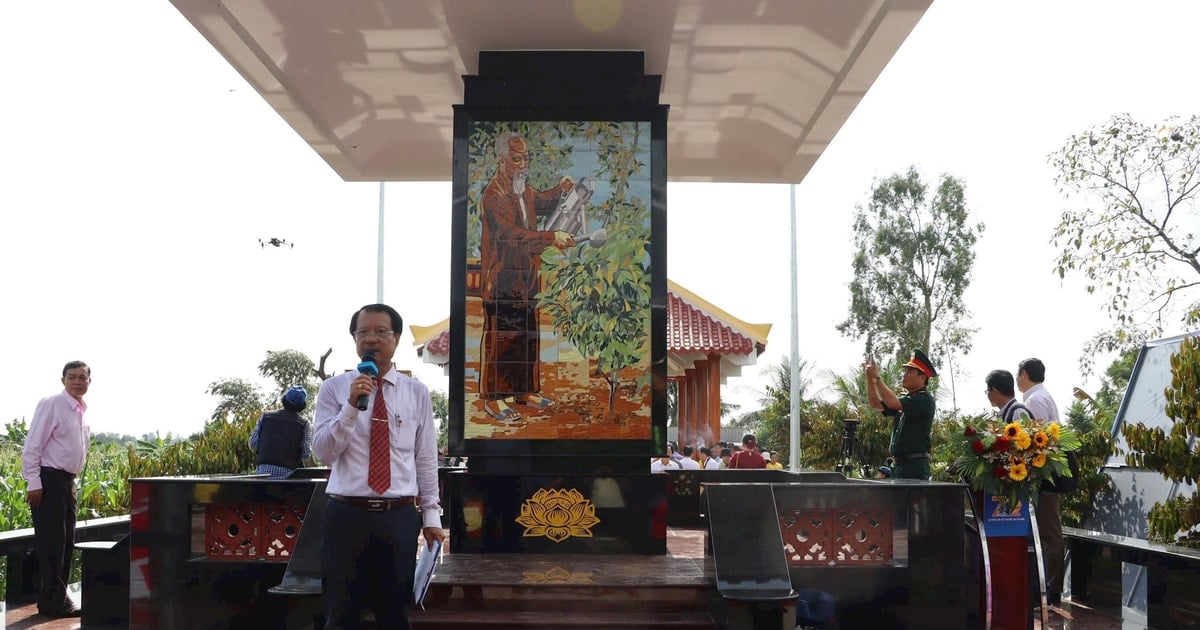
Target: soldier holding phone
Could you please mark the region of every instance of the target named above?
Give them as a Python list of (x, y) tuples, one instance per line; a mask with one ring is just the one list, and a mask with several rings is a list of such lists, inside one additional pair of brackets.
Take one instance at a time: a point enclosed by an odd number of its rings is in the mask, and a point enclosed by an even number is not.
[(911, 359), (905, 363), (901, 386), (907, 393), (898, 397), (881, 377), (876, 361), (870, 357), (865, 360), (863, 366), (867, 384), (868, 401), (871, 407), (882, 412), (894, 421), (889, 450), (895, 461), (890, 477), (906, 479), (930, 479), (931, 435), (935, 406), (935, 401), (927, 389), (929, 379), (938, 376), (924, 350), (915, 349)]

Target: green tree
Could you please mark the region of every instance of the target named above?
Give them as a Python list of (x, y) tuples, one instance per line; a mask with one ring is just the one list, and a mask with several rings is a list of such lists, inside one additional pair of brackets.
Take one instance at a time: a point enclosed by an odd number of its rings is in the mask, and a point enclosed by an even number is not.
[(226, 378), (213, 382), (207, 388), (206, 393), (217, 396), (219, 400), (210, 417), (210, 423), (229, 422), (238, 417), (261, 414), (266, 405), (265, 397), (261, 389), (256, 385), (244, 379), (230, 379)]
[(273, 403), (278, 403), (278, 399), (289, 388), (293, 386), (302, 386), (307, 390), (310, 399), (314, 399), (320, 385), (320, 376), (315, 364), (308, 356), (297, 350), (290, 349), (279, 351), (268, 351), (266, 357), (258, 366), (259, 374), (274, 381), (277, 387)]
[[(823, 379), (829, 383), (829, 387), (839, 404), (844, 405), (851, 418), (864, 418), (871, 413), (878, 413), (871, 409), (868, 400), (865, 373), (861, 367), (853, 366), (843, 373), (838, 373), (831, 370), (824, 370), (821, 375)], [(881, 379), (888, 383), (898, 383), (901, 375), (901, 363), (890, 356), (884, 356), (879, 361)]]
[[(806, 468), (818, 470), (834, 470), (843, 462), (844, 434), (847, 419), (857, 419), (854, 459), (851, 463), (864, 466), (869, 470), (883, 464), (888, 456), (891, 428), (891, 420), (879, 412), (867, 408), (863, 411), (857, 410), (846, 398), (832, 402), (820, 401), (810, 406), (805, 414), (802, 429), (803, 461)], [(857, 474), (861, 471), (857, 467), (847, 475)]]
[(448, 398), (445, 392), (438, 390), (432, 390), (430, 394), (433, 415), (438, 424), (438, 448), (440, 452), (448, 447)]
[(1177, 319), (1190, 327), (1200, 322), (1200, 231), (1195, 229), (1200, 220), (1200, 178), (1196, 172), (1200, 161), (1200, 115), (1186, 119), (1172, 117), (1157, 125), (1142, 124), (1123, 113), (1068, 139), (1048, 160), (1058, 173), (1055, 180), (1066, 199), (1078, 199), (1061, 215), (1052, 243), (1061, 250), (1054, 270), (1063, 278), (1069, 273), (1081, 273), (1087, 281), (1086, 290), (1106, 297), (1105, 308), (1116, 323), (1114, 329), (1097, 334), (1085, 347), (1081, 361), (1085, 369), (1091, 369), (1091, 357), (1099, 351), (1121, 350), (1139, 344), (1144, 337), (1161, 335), (1166, 321)]
[[(766, 445), (767, 450), (772, 450), (780, 454), (778, 461), (786, 465), (790, 465), (791, 435), (791, 421), (792, 369), (790, 356), (783, 356), (778, 363), (767, 368), (768, 383), (759, 402), (764, 405), (760, 415), (756, 437), (760, 443)], [(811, 405), (808, 393), (812, 381), (806, 374), (811, 370), (807, 360), (799, 358), (797, 364), (799, 405), (798, 406), (802, 426), (806, 413)], [(804, 432), (801, 426), (801, 445), (804, 446)]]
[(1077, 490), (1061, 497), (1062, 521), (1066, 526), (1082, 527), (1091, 514), (1095, 496), (1109, 488), (1111, 480), (1103, 471), (1103, 467), (1115, 450), (1115, 442), (1112, 436), (1113, 422), (1131, 376), (1133, 367), (1139, 352), (1135, 349), (1124, 352), (1113, 359), (1101, 380), (1101, 385), (1094, 397), (1079, 388), (1074, 388), (1075, 400), (1065, 412), (1066, 422), (1080, 438), (1081, 446), (1076, 452), (1080, 473)]
[(962, 297), (970, 282), (975, 243), (985, 228), (982, 223), (972, 224), (969, 220), (963, 184), (956, 178), (943, 174), (931, 192), (913, 166), (905, 174), (896, 174), (876, 182), (867, 205), (857, 205), (854, 219), (855, 241), (849, 315), (836, 329), (849, 338), (866, 337), (866, 352), (906, 359), (913, 347), (923, 348), (937, 356), (956, 351), (969, 352), (973, 330), (964, 324), (970, 316)]
[[(1156, 471), (1172, 481), (1194, 487), (1200, 478), (1200, 461), (1195, 444), (1200, 436), (1200, 337), (1193, 336), (1183, 340), (1178, 351), (1171, 358), (1172, 383), (1163, 391), (1166, 399), (1165, 414), (1174, 421), (1169, 432), (1159, 428), (1149, 428), (1142, 421), (1132, 425), (1128, 423), (1121, 429), (1129, 447), (1126, 459), (1128, 465)], [(1187, 493), (1156, 503), (1148, 514), (1149, 536), (1152, 540), (1200, 547), (1200, 532), (1196, 529), (1200, 522), (1200, 494)]]
[(13, 446), (17, 448), (22, 448), (25, 442), (28, 430), (26, 422), (24, 418), (18, 419), (14, 418), (11, 422), (6, 423), (4, 435), (0, 435), (0, 444)]
[[(206, 393), (219, 397), (218, 403), (210, 417), (210, 422), (224, 421), (230, 423), (235, 417), (250, 416), (257, 418), (264, 410), (278, 407), (280, 397), (290, 386), (299, 385), (307, 390), (310, 400), (314, 400), (320, 385), (320, 374), (315, 363), (301, 351), (288, 349), (280, 351), (268, 351), (264, 359), (258, 366), (259, 376), (273, 380), (276, 388), (268, 394), (257, 385), (245, 379), (231, 378), (221, 379), (210, 384)], [(304, 413), (311, 416), (311, 403)]]
[[(790, 357), (784, 356), (775, 364), (763, 369), (762, 375), (769, 377), (763, 391), (758, 392), (760, 409), (741, 414), (730, 422), (730, 426), (735, 427), (746, 433), (754, 433), (762, 449), (778, 453), (778, 460), (785, 465), (789, 465), (791, 428), (791, 366)], [(801, 433), (804, 434), (805, 415), (810, 403), (808, 391), (811, 386), (811, 380), (806, 374), (810, 369), (808, 362), (800, 358), (798, 363)], [(722, 403), (722, 416), (736, 410), (736, 406), (727, 406)]]

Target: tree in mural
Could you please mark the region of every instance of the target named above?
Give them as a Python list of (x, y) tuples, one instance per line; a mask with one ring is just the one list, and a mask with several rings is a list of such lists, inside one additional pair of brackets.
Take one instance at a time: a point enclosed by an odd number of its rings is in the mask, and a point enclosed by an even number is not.
[(1085, 276), (1087, 291), (1107, 297), (1104, 307), (1116, 323), (1115, 329), (1098, 334), (1085, 348), (1081, 360), (1087, 370), (1092, 366), (1091, 358), (1099, 351), (1121, 350), (1139, 345), (1145, 338), (1161, 334), (1167, 321), (1178, 320), (1188, 327), (1200, 323), (1200, 232), (1195, 228), (1200, 220), (1200, 115), (1187, 119), (1171, 118), (1157, 125), (1145, 125), (1124, 113), (1068, 139), (1062, 148), (1050, 156), (1050, 164), (1058, 170), (1056, 181), (1064, 195), (1077, 197), (1082, 202), (1063, 212), (1053, 238), (1054, 245), (1062, 249), (1054, 268), (1060, 277), (1077, 273)]
[(556, 329), (586, 356), (597, 360), (596, 372), (609, 386), (608, 409), (613, 409), (620, 383), (619, 371), (633, 364), (646, 354), (650, 335), (650, 302), (651, 280), (649, 264), (650, 242), (648, 200), (630, 195), (630, 178), (639, 174), (646, 167), (638, 160), (642, 131), (638, 123), (583, 123), (576, 127), (579, 133), (597, 146), (598, 177), (606, 177), (612, 194), (590, 209), (590, 216), (601, 223), (608, 239), (602, 245), (578, 246), (565, 251), (547, 250), (542, 256), (545, 290), (538, 294), (538, 306), (550, 314)]
[[(1126, 457), (1126, 464), (1156, 471), (1176, 483), (1184, 483), (1193, 488), (1200, 479), (1200, 455), (1196, 446), (1200, 437), (1200, 338), (1193, 336), (1183, 340), (1178, 351), (1171, 358), (1172, 384), (1163, 391), (1166, 399), (1165, 414), (1174, 421), (1169, 433), (1158, 427), (1150, 428), (1143, 423), (1127, 424), (1121, 428), (1130, 450)], [(1200, 547), (1200, 493), (1188, 496), (1180, 495), (1155, 504), (1148, 514), (1149, 535), (1152, 540)]]

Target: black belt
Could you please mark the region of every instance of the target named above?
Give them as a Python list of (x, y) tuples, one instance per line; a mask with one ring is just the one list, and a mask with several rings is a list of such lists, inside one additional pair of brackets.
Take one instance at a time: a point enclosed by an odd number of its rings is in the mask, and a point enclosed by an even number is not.
[(369, 511), (387, 511), (415, 503), (415, 497), (410, 496), (393, 498), (383, 498), (357, 497), (329, 494), (330, 498), (352, 505), (364, 507)]
[(912, 454), (898, 455), (895, 457), (898, 462), (902, 464), (923, 460), (927, 460), (931, 459), (931, 453), (914, 453)]

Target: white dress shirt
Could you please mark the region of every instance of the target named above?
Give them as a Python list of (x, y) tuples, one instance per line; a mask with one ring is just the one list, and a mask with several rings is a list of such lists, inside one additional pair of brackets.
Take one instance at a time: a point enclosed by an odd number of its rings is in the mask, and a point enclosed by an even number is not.
[(1059, 415), (1057, 405), (1042, 383), (1037, 383), (1022, 394), (1022, 401), (1031, 411), (1034, 419), (1050, 422), (1059, 422)]
[(700, 469), (700, 464), (695, 460), (688, 457), (684, 457), (678, 462), (680, 469), (696, 470)]
[(654, 458), (651, 462), (651, 472), (662, 471), (668, 469), (679, 469), (679, 464), (672, 460), (668, 460), (667, 464), (663, 464), (660, 458)]
[(90, 429), (86, 419), (86, 404), (76, 399), (65, 390), (58, 394), (42, 399), (36, 407), (26, 438), (22, 453), (22, 472), (27, 484), (27, 492), (42, 489), (40, 468), (44, 466), (61, 470), (75, 475), (79, 474), (85, 464), (90, 437)]
[(328, 494), (358, 497), (418, 497), (425, 527), (441, 527), (437, 470), (437, 437), (428, 388), (418, 380), (401, 374), (393, 368), (383, 375), (382, 391), (390, 416), (388, 420), (391, 450), (391, 484), (384, 494), (378, 495), (368, 485), (371, 418), (375, 397), (381, 393), (379, 388), (370, 398), (366, 410), (360, 411), (348, 402), (350, 385), (357, 376), (357, 372), (345, 372), (323, 382), (318, 393), (314, 426), (313, 453), (331, 468), (326, 490)]

